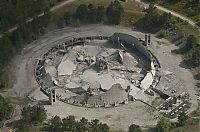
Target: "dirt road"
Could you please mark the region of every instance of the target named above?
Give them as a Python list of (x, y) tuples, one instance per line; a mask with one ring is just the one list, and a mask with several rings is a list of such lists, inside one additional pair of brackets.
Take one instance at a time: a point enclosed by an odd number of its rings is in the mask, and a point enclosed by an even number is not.
[[(188, 22), (188, 23), (196, 28), (196, 23), (188, 18), (176, 12), (170, 10), (158, 5), (155, 5), (155, 6), (157, 9), (167, 13), (172, 13), (170, 14), (176, 17), (178, 17), (183, 20)], [(199, 30), (200, 30), (200, 29), (199, 28)]]
[[(59, 4), (55, 6), (50, 9), (50, 12), (53, 12), (58, 9), (64, 6), (64, 5), (72, 3), (72, 2), (76, 0), (66, 0), (64, 1)], [(11, 32), (15, 31), (18, 27), (17, 25), (13, 27), (8, 30), (7, 31), (7, 32)], [(27, 19), (26, 23), (30, 22), (34, 19), (32, 18), (28, 18), (30, 19)], [(42, 14), (38, 14), (38, 17), (40, 17), (44, 15), (44, 13), (40, 13)], [(1, 37), (5, 34), (0, 34), (0, 39)]]

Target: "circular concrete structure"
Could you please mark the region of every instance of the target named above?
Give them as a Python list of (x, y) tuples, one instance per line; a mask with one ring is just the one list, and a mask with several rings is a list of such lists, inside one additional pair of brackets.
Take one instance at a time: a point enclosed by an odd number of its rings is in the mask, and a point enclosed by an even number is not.
[(157, 75), (159, 64), (155, 58), (138, 39), (130, 35), (121, 33), (115, 33), (111, 36), (95, 36), (76, 38), (72, 38), (58, 45), (53, 47), (46, 53), (43, 56), (38, 62), (36, 66), (35, 73), (36, 79), (40, 86), (42, 91), (47, 95), (51, 97), (52, 91), (58, 91), (55, 96), (59, 100), (74, 105), (88, 107), (110, 107), (128, 103), (129, 101), (133, 101), (140, 98), (138, 92), (145, 94), (154, 95), (152, 88), (156, 86), (159, 80), (159, 76)]
[[(89, 26), (73, 27), (69, 27), (49, 32), (35, 41), (26, 46), (20, 54), (16, 56), (12, 65), (16, 68), (10, 71), (14, 73), (13, 84), (15, 84), (12, 89), (8, 89), (5, 93), (7, 97), (22, 98), (29, 97), (33, 102), (35, 104), (43, 105), (47, 111), (47, 115), (48, 119), (57, 115), (64, 119), (67, 116), (74, 115), (78, 119), (85, 117), (89, 120), (98, 119), (102, 122), (108, 124), (112, 129), (121, 131), (125, 130), (126, 131), (131, 124), (136, 124), (144, 127), (155, 126), (161, 114), (167, 112), (170, 117), (178, 114), (180, 108), (189, 108), (183, 101), (179, 100), (179, 104), (176, 104), (175, 107), (165, 110), (169, 103), (168, 97), (178, 96), (183, 93), (188, 93), (190, 98), (191, 106), (187, 111), (191, 112), (197, 108), (198, 104), (195, 93), (195, 82), (192, 75), (188, 69), (181, 67), (182, 58), (180, 56), (172, 54), (171, 51), (177, 49), (177, 46), (164, 39), (157, 39), (153, 34), (151, 40), (152, 44), (148, 46), (144, 46), (145, 50), (150, 56), (150, 61), (146, 58), (145, 64), (141, 61), (145, 59), (144, 54), (139, 54), (137, 51), (127, 47), (122, 38), (121, 39), (116, 36), (117, 42), (111, 39), (114, 33), (125, 33), (139, 40), (144, 40), (145, 34), (128, 28), (117, 26), (95, 25), (87, 25)], [(136, 85), (128, 79), (126, 74), (132, 75), (133, 79), (137, 78), (137, 73), (129, 73), (125, 68), (122, 70), (113, 70), (109, 63), (110, 62), (103, 59), (100, 61), (101, 57), (97, 58), (92, 57), (90, 58), (96, 61), (94, 67), (99, 66), (97, 70), (87, 65), (95, 62), (89, 61), (88, 57), (78, 54), (74, 55), (74, 58), (68, 59), (68, 55), (73, 54), (69, 52), (80, 47), (92, 47), (107, 49), (112, 49), (122, 60), (126, 61), (126, 58), (130, 58), (133, 60), (131, 66), (125, 66), (128, 68), (135, 68), (144, 69), (138, 76), (141, 80), (138, 86)], [(86, 91), (92, 95), (90, 99), (86, 99), (88, 103), (93, 103), (94, 99), (101, 94), (102, 100), (115, 99), (115, 97), (106, 99), (107, 95), (115, 94), (115, 95), (120, 93), (122, 102), (116, 103), (110, 106), (105, 104), (101, 107), (99, 105), (89, 106), (83, 103), (73, 104), (73, 98), (71, 104), (67, 101), (71, 97), (75, 97)], [(134, 87), (127, 87), (120, 82), (113, 82), (113, 75), (111, 77), (113, 86), (112, 84), (105, 84), (111, 80), (107, 78), (105, 83), (94, 82), (86, 87), (81, 86), (80, 78), (83, 79), (89, 75), (95, 75), (94, 79), (100, 76), (107, 76), (115, 71), (119, 75), (114, 74), (114, 78), (121, 79), (122, 78)], [(86, 38), (89, 36), (97, 36), (94, 40), (85, 39), (88, 43), (77, 45), (73, 45), (77, 42), (74, 41), (72, 46), (72, 38), (77, 38), (76, 41), (80, 38)], [(77, 67), (78, 63), (87, 67), (84, 71), (82, 75), (75, 77), (76, 69), (81, 67)], [(49, 106), (49, 97), (53, 94), (54, 88), (57, 96), (56, 102)], [(157, 99), (165, 101), (159, 103), (157, 108), (154, 103)], [(124, 44), (120, 46), (120, 48), (115, 47), (109, 48), (114, 44), (119, 46), (120, 43)], [(79, 94), (74, 90), (80, 86), (86, 89), (78, 89)], [(127, 63), (121, 63), (119, 59), (117, 62), (121, 67)], [(64, 49), (63, 45), (69, 45), (68, 50)], [(126, 100), (125, 96), (128, 92), (128, 102), (122, 100)], [(154, 55), (159, 59), (160, 65), (158, 62)], [(160, 98), (160, 95), (165, 95), (164, 98)], [(101, 56), (104, 52), (99, 50)], [(78, 61), (88, 60), (85, 62), (78, 62)], [(174, 113), (174, 109), (178, 109), (178, 111)], [(128, 41), (129, 45), (134, 43)], [(126, 48), (124, 53), (123, 45)], [(101, 36), (106, 36), (103, 40)], [(97, 53), (91, 53), (96, 56)], [(69, 82), (71, 78), (73, 82)], [(84, 81), (83, 85), (87, 85)], [(99, 47), (96, 45), (103, 45)], [(65, 68), (66, 66), (71, 68)], [(121, 104), (129, 103), (125, 105)]]

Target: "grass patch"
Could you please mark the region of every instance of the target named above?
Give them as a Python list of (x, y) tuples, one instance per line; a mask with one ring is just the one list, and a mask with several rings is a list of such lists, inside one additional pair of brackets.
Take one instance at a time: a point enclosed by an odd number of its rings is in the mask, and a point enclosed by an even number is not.
[(176, 24), (178, 28), (179, 28), (187, 35), (193, 35), (197, 37), (200, 37), (200, 32), (195, 28), (189, 24), (184, 22), (178, 22), (174, 23)]
[(154, 101), (153, 99), (152, 106), (157, 107), (161, 105), (161, 104), (165, 102), (165, 100), (164, 99), (160, 97), (156, 97)]
[(131, 12), (125, 11), (122, 16), (121, 20), (120, 25), (127, 27), (133, 26), (134, 22), (135, 23), (145, 15), (143, 13), (135, 12)]

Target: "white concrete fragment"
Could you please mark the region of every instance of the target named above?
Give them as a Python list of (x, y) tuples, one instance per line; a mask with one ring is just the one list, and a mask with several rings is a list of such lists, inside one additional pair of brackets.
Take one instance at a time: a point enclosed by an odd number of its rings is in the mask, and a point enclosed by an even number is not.
[(142, 88), (147, 89), (148, 89), (153, 82), (153, 77), (151, 73), (149, 73), (151, 72), (147, 73), (145, 77), (141, 82), (141, 84)]
[(63, 61), (59, 64), (58, 69), (58, 75), (70, 75), (74, 72), (72, 71), (76, 69), (76, 65), (70, 60), (67, 60)]

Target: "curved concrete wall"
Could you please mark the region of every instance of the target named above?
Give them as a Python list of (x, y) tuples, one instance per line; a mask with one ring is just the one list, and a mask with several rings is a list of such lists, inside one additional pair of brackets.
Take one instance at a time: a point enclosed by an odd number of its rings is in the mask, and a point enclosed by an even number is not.
[(146, 46), (145, 48), (138, 39), (130, 35), (123, 33), (114, 33), (114, 35), (110, 37), (110, 41), (116, 43), (122, 43), (125, 47), (125, 48), (134, 50), (139, 52), (140, 54), (147, 63), (149, 68), (150, 66), (151, 68), (151, 55), (147, 49), (146, 50)]

